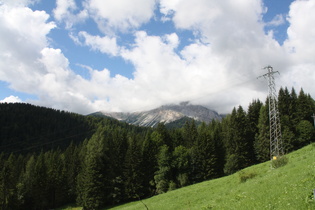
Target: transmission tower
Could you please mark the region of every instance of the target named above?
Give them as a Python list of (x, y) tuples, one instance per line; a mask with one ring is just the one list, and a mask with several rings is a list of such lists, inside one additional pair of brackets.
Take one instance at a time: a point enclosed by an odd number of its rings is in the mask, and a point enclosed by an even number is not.
[(275, 84), (274, 74), (280, 72), (272, 70), (274, 69), (270, 66), (268, 66), (263, 69), (267, 69), (268, 73), (264, 74), (263, 77), (268, 80), (268, 92), (269, 108), (269, 112), (270, 134), (270, 158), (273, 160), (278, 158), (283, 155), (283, 149), (281, 135), (281, 129), (279, 113), (278, 106), (276, 89)]

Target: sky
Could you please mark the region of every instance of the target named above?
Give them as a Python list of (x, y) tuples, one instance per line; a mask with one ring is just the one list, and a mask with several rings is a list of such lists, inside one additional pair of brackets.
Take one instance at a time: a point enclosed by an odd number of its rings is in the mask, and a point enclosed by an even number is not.
[(10, 0), (0, 0), (0, 102), (22, 102), (84, 114), (100, 111), (121, 111), (128, 112), (149, 110), (165, 104), (175, 104), (185, 101), (206, 106), (221, 113), (229, 113), (234, 107), (241, 106), (246, 107), (254, 99), (265, 101), (268, 93), (267, 81), (263, 78), (256, 78), (268, 72), (263, 67), (270, 65), (281, 74), (275, 76), (277, 90), (281, 87), (295, 88), (298, 93), (301, 88), (315, 99), (315, 12), (315, 0), (135, 0)]

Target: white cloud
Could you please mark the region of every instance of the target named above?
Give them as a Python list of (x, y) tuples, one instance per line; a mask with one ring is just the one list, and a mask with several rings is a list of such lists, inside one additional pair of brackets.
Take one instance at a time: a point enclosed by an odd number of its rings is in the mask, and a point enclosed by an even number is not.
[(288, 51), (288, 53), (292, 55), (292, 59), (296, 60), (296, 62), (307, 62), (314, 63), (315, 47), (315, 13), (313, 12), (315, 9), (315, 0), (310, 0), (308, 1), (296, 1), (292, 3), (290, 7), (290, 11), (287, 19), (290, 24), (289, 28), (287, 29), (288, 37), (284, 44)]
[[(315, 53), (315, 15), (311, 12), (315, 10), (315, 1), (296, 1), (291, 5), (288, 20), (290, 26), (288, 30), (288, 38), (281, 47), (271, 33), (265, 34), (261, 16), (264, 10), (261, 0), (245, 0), (237, 1), (177, 0), (172, 1), (160, 0), (160, 11), (165, 15), (164, 19), (173, 22), (177, 29), (190, 31), (196, 35), (187, 46), (176, 31), (159, 36), (151, 35), (144, 31), (136, 31), (153, 17), (157, 0), (115, 1), (85, 0), (83, 11), (88, 11), (105, 35), (93, 35), (87, 28), (80, 32), (72, 31), (69, 36), (79, 45), (88, 46), (93, 50), (112, 56), (120, 56), (134, 66), (134, 80), (120, 75), (110, 76), (110, 69), (95, 69), (88, 67), (89, 79), (84, 79), (70, 68), (70, 62), (60, 49), (50, 48), (48, 36), (50, 31), (56, 27), (54, 22), (48, 22), (49, 16), (46, 12), (35, 11), (21, 6), (0, 5), (0, 40), (7, 40), (0, 43), (0, 80), (7, 81), (12, 89), (36, 95), (40, 98), (33, 103), (86, 114), (97, 110), (118, 111), (131, 111), (149, 109), (164, 104), (190, 100), (194, 103), (211, 104), (211, 107), (221, 112), (230, 112), (233, 106), (245, 106), (255, 98), (265, 99), (267, 92), (266, 81), (256, 80), (256, 77), (265, 73), (261, 68), (267, 65), (271, 65), (282, 74), (277, 81), (278, 86), (303, 86), (305, 90), (315, 95), (312, 86), (315, 76), (314, 70), (315, 64), (313, 57)], [(67, 23), (69, 27), (78, 22), (72, 19), (80, 13), (75, 1), (58, 1), (54, 14), (56, 21)], [(127, 32), (128, 29), (136, 36), (131, 46), (118, 46), (116, 32)]]
[(5, 4), (11, 6), (26, 6), (37, 3), (38, 2), (40, 1), (38, 0), (13, 0), (15, 1), (11, 0), (1, 0), (0, 2), (0, 6), (1, 4)]
[[(91, 35), (84, 31), (80, 31), (78, 35), (78, 38), (74, 38), (75, 42), (80, 42), (80, 44), (88, 46), (93, 50), (102, 52), (102, 53), (111, 55), (115, 56), (117, 55), (119, 51), (119, 47), (116, 42), (116, 38), (115, 37), (111, 38), (107, 36), (99, 37), (101, 36), (95, 36)], [(78, 41), (80, 40), (81, 37), (83, 40), (82, 42)]]
[(12, 96), (7, 97), (2, 100), (0, 100), (0, 103), (19, 103), (23, 101), (17, 96), (10, 95)]
[(65, 22), (66, 26), (67, 29), (71, 29), (74, 24), (84, 21), (87, 17), (88, 19), (88, 12), (85, 10), (83, 10), (77, 13), (75, 12), (79, 9), (78, 8), (74, 0), (57, 0), (56, 3), (56, 7), (53, 11), (54, 18), (59, 22)]
[(32, 88), (36, 88), (39, 76), (42, 69), (38, 66), (37, 59), (41, 55), (40, 51), (49, 44), (46, 36), (55, 26), (53, 22), (47, 22), (49, 15), (42, 11), (32, 11), (31, 9), (23, 7), (11, 7), (3, 4), (0, 8), (0, 19), (2, 20), (0, 23), (0, 39), (6, 41), (0, 42), (0, 79), (9, 82), (11, 88), (25, 92), (30, 93)]
[(85, 8), (89, 11), (89, 13), (94, 19), (97, 23), (100, 30), (107, 34), (113, 34), (114, 31), (121, 31), (126, 32), (127, 30), (134, 29), (139, 27), (143, 24), (148, 22), (153, 16), (155, 7), (156, 0), (135, 0), (131, 1), (119, 0), (86, 0), (85, 4)]
[(277, 14), (271, 21), (266, 23), (267, 26), (279, 26), (285, 23), (285, 19), (283, 14)]
[(315, 0), (310, 0), (308, 1), (296, 1), (291, 4), (290, 9), (287, 19), (287, 21), (291, 24), (287, 30), (288, 38), (284, 43), (284, 48), (288, 56), (288, 60), (291, 64), (284, 75), (283, 74), (282, 80), (285, 85), (295, 85), (298, 89), (302, 87), (307, 92), (311, 94), (314, 99), (315, 95), (314, 83), (315, 79), (315, 62), (314, 58), (315, 52), (315, 15), (313, 11), (315, 11)]

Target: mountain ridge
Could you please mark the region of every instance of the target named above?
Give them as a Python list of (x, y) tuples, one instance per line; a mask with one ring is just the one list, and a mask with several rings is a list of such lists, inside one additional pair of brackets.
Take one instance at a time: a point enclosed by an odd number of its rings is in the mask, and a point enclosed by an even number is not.
[(114, 118), (120, 121), (123, 121), (131, 124), (140, 126), (153, 127), (162, 122), (166, 124), (173, 122), (182, 118), (187, 117), (193, 119), (197, 121), (209, 123), (213, 120), (221, 120), (222, 118), (216, 111), (212, 110), (200, 105), (194, 105), (187, 102), (183, 102), (178, 105), (176, 104), (163, 105), (157, 108), (151, 110), (139, 112), (108, 112), (102, 111), (91, 114), (94, 115), (101, 115)]

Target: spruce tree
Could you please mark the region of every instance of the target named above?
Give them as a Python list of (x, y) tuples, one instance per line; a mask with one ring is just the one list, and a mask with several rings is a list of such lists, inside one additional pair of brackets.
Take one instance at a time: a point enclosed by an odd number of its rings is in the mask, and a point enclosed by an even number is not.
[(138, 139), (137, 140), (135, 136), (130, 136), (132, 137), (129, 137), (128, 147), (125, 159), (124, 168), (124, 182), (126, 198), (128, 200), (139, 199), (144, 196), (143, 191), (143, 175), (142, 160), (141, 151)]
[(145, 194), (151, 196), (155, 194), (156, 189), (154, 179), (155, 172), (159, 169), (158, 168), (157, 158), (159, 150), (159, 146), (157, 142), (152, 140), (151, 133), (147, 133), (147, 134), (143, 143), (142, 148), (142, 164), (144, 169), (145, 167), (145, 170), (143, 170), (144, 175), (143, 178), (143, 188)]
[(172, 180), (172, 155), (167, 145), (163, 145), (160, 149), (160, 151), (157, 159), (158, 165), (158, 169), (155, 174), (154, 179), (156, 184), (156, 188), (157, 194), (159, 194), (167, 192), (169, 188), (170, 184)]
[(256, 158), (254, 150), (254, 146), (255, 136), (258, 132), (258, 125), (260, 110), (262, 106), (262, 103), (258, 100), (253, 100), (252, 103), (250, 103), (246, 117), (247, 117), (248, 127), (248, 142), (249, 154), (253, 164), (254, 163), (257, 161)]
[(269, 113), (268, 100), (265, 105), (261, 107), (260, 112), (258, 123), (258, 132), (255, 137), (254, 147), (257, 160), (260, 162), (262, 162), (266, 161), (270, 159), (270, 140), (269, 121)]
[(173, 159), (174, 175), (173, 179), (175, 180), (176, 186), (181, 187), (182, 187), (186, 186), (190, 184), (189, 175), (190, 166), (191, 162), (191, 159), (189, 151), (187, 148), (181, 145), (181, 146), (176, 147), (174, 151), (173, 152)]
[(82, 169), (79, 174), (78, 179), (78, 187), (77, 185), (78, 194), (77, 201), (79, 205), (83, 206), (84, 209), (98, 209), (104, 206), (108, 201), (109, 194), (108, 189), (108, 180), (106, 176), (107, 175), (108, 163), (109, 161), (106, 155), (108, 148), (105, 147), (104, 135), (106, 135), (104, 128), (99, 127), (95, 134), (90, 139), (87, 144), (86, 152), (84, 160)]
[(240, 105), (237, 110), (234, 108), (230, 117), (229, 122), (230, 120), (225, 141), (226, 153), (227, 155), (224, 170), (226, 174), (231, 174), (237, 171), (250, 165), (253, 161), (250, 156), (249, 151), (248, 132), (248, 125), (245, 112)]

